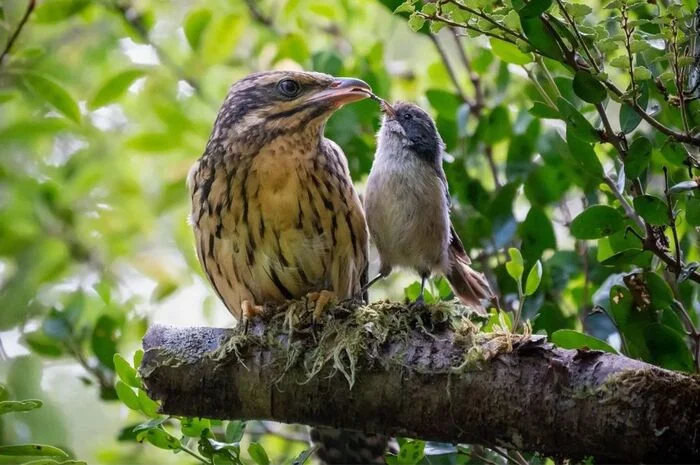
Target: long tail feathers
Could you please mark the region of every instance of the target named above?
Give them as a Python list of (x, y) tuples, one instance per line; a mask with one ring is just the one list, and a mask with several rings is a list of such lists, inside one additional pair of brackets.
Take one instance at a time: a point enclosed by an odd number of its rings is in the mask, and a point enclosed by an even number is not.
[(471, 306), (480, 313), (485, 314), (486, 312), (482, 305), (481, 300), (493, 298), (493, 293), (488, 282), (483, 274), (473, 270), (470, 266), (471, 261), (465, 251), (461, 242), (453, 229), (452, 232), (452, 240), (449, 248), (450, 270), (446, 277), (451, 286), (456, 297), (465, 305)]

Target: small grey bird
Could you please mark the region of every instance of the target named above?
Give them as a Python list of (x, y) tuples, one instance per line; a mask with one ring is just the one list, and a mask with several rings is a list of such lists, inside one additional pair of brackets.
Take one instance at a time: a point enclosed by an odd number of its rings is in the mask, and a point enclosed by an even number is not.
[(442, 166), (443, 142), (431, 117), (419, 107), (411, 103), (399, 102), (392, 106), (383, 100), (382, 107), (384, 114), (382, 125), (377, 137), (377, 148), (372, 168), (368, 178), (364, 203), (369, 230), (380, 256), (379, 274), (366, 285), (364, 290), (390, 273), (395, 266), (413, 268), (421, 276), (421, 290), (417, 302), (422, 302), (426, 279), (436, 272), (444, 275), (461, 302), (483, 312), (480, 300), (494, 297), (486, 278), (469, 266), (471, 262), (451, 223), (449, 214), (450, 200), (446, 178)]

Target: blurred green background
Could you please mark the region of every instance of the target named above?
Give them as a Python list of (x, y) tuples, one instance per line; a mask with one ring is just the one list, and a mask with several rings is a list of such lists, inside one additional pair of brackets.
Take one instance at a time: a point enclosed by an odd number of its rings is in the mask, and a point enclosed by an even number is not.
[[(233, 326), (233, 320), (203, 278), (193, 247), (185, 178), (192, 163), (201, 155), (217, 112), (231, 82), (251, 72), (279, 68), (313, 70), (365, 79), (382, 98), (414, 100), (433, 114), (449, 151), (445, 166), (454, 199), (454, 221), (477, 266), (487, 272), (508, 310), (518, 303), (517, 289), (505, 271), (506, 247), (520, 247), (528, 270), (540, 258), (544, 269), (541, 289), (525, 302), (524, 315), (534, 319), (534, 330), (549, 334), (560, 329), (585, 330), (621, 349), (621, 336), (604, 311), (590, 314), (595, 305), (607, 307), (610, 288), (635, 264), (623, 262), (603, 266), (598, 262), (631, 244), (623, 234), (588, 244), (569, 235), (568, 224), (586, 205), (615, 200), (572, 161), (559, 123), (528, 112), (534, 100), (543, 100), (528, 74), (551, 72), (528, 61), (520, 65), (501, 50), (497, 57), (485, 37), (458, 37), (449, 30), (412, 32), (405, 17), (391, 13), (402, 1), (250, 0), (159, 1), (155, 0), (40, 0), (10, 52), (0, 65), (0, 377), (12, 399), (42, 398), (42, 409), (0, 416), (0, 444), (39, 442), (61, 446), (89, 464), (192, 463), (192, 458), (136, 443), (127, 427), (144, 419), (115, 400), (113, 353), (133, 354), (149, 323)], [(343, 147), (359, 191), (371, 166), (379, 120), (377, 103), (365, 101), (343, 108), (330, 120), (325, 134)], [(262, 442), (273, 463), (280, 463), (304, 450), (304, 429), (257, 424), (248, 427), (249, 436)], [(673, 347), (625, 353), (673, 368), (693, 371), (691, 347), (676, 336)], [(27, 10), (28, 0), (0, 0), (0, 47), (7, 42)], [(371, 290), (371, 300), (415, 295), (411, 273), (398, 273)], [(552, 82), (541, 79), (547, 93), (560, 92), (579, 107), (586, 105), (571, 91), (571, 73), (551, 62)], [(699, 289), (688, 281), (673, 287), (674, 296), (697, 318)], [(660, 138), (650, 134), (654, 143), (649, 183), (659, 192), (661, 165), (667, 163)], [(699, 259), (696, 225), (689, 221), (679, 226), (688, 262)], [(682, 181), (688, 170), (679, 163), (671, 167), (672, 178)], [(612, 14), (595, 2), (595, 14), (604, 19)], [(652, 97), (663, 110), (668, 106), (653, 89)], [(620, 168), (612, 157), (603, 161), (607, 169)], [(438, 282), (432, 288), (437, 296), (445, 287)], [(650, 260), (642, 267), (658, 269)], [(597, 150), (602, 159), (609, 148)]]

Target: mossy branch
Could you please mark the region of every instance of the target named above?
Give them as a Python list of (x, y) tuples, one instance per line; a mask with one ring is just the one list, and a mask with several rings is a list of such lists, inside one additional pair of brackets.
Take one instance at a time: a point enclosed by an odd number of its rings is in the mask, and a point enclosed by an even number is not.
[(566, 350), (555, 347), (541, 336), (517, 335), (498, 327), (487, 334), (479, 329), (484, 324), (459, 305), (443, 304), (419, 310), (397, 303), (378, 303), (352, 310), (338, 309), (323, 322), (309, 326), (308, 313), (298, 301), (275, 313), (274, 318), (252, 321), (246, 336), (235, 329), (152, 327), (143, 340), (145, 355), (139, 371), (151, 396), (162, 402), (162, 412), (175, 415), (228, 419), (262, 419), (336, 427), (446, 442), (473, 443), (536, 452), (549, 456), (577, 459), (592, 457), (598, 462), (634, 462), (697, 463), (700, 459), (700, 380), (618, 355), (588, 350)]

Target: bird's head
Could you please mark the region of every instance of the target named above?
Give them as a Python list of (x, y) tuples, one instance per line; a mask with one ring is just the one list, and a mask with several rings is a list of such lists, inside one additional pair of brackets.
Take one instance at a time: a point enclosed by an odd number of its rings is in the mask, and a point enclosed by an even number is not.
[(431, 161), (439, 160), (444, 146), (443, 142), (431, 117), (417, 105), (406, 102), (398, 102), (392, 105), (382, 100), (382, 109), (384, 116), (378, 138), (379, 149), (393, 151), (407, 149), (413, 154)]
[(333, 113), (345, 104), (367, 98), (371, 93), (371, 87), (361, 80), (353, 78), (337, 78), (323, 73), (292, 71), (272, 71), (252, 74), (234, 83), (231, 87), (215, 123), (212, 139), (244, 143), (250, 146), (262, 146), (274, 139), (289, 133), (304, 133), (307, 138), (321, 134), (326, 121)]

